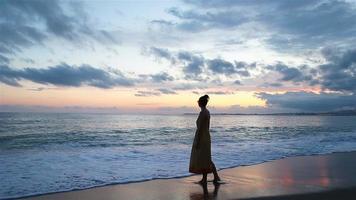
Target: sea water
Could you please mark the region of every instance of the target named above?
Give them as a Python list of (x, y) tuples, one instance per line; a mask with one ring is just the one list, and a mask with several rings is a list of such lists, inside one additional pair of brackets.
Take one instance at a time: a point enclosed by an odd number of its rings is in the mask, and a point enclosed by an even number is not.
[[(133, 115), (87, 114), (13, 113), (0, 113), (0, 198), (10, 198), (87, 188), (111, 184), (132, 182), (152, 179), (177, 177), (189, 175), (188, 169), (191, 147), (196, 127), (195, 122), (197, 115)], [(299, 116), (211, 115), (212, 152), (213, 160), (219, 169), (245, 165), (249, 165), (292, 156), (321, 154), (356, 150), (356, 116)]]

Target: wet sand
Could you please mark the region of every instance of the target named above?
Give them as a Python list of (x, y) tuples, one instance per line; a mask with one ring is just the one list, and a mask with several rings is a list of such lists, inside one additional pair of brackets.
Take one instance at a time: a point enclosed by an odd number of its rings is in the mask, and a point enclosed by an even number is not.
[[(121, 184), (76, 191), (58, 193), (31, 197), (25, 199), (33, 199), (52, 200), (64, 199), (68, 200), (81, 199), (91, 200), (95, 199), (116, 200), (142, 200), (150, 200), (165, 199), (169, 200), (184, 199), (196, 200), (201, 199), (292, 199), (356, 199), (356, 152), (349, 152), (345, 153), (335, 153), (326, 155), (312, 156), (304, 156), (287, 158), (250, 166), (245, 166), (232, 168), (219, 171), (220, 176), (227, 183), (216, 186), (210, 181), (206, 188), (194, 183), (200, 180), (201, 176), (192, 176), (183, 178), (154, 180), (127, 184)], [(212, 179), (211, 174), (208, 178)]]

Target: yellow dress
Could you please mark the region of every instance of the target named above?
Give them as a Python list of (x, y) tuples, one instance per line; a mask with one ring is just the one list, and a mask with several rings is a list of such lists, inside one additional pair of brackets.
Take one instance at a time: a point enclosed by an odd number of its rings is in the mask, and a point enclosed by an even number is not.
[[(201, 111), (196, 122), (197, 128), (195, 135), (194, 142), (192, 146), (190, 161), (189, 172), (194, 173), (200, 174), (203, 173), (211, 173), (212, 171), (211, 158), (211, 140), (209, 131), (210, 119), (210, 115), (209, 111), (206, 109), (202, 111)], [(197, 150), (196, 146), (199, 139), (199, 147)]]

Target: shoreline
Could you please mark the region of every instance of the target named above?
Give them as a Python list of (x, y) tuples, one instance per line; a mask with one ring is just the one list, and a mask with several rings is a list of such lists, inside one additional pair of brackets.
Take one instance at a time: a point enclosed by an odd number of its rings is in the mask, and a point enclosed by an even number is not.
[[(158, 180), (165, 180), (178, 179), (185, 178), (197, 175), (191, 173), (187, 175), (163, 178), (152, 178), (148, 179), (136, 180), (125, 182), (117, 182), (109, 183), (101, 185), (97, 185), (84, 188), (80, 188), (74, 189), (51, 192), (35, 194), (26, 195), (26, 196), (13, 197), (2, 199), (0, 197), (0, 200), (24, 199), (28, 198), (41, 196), (45, 195), (49, 195), (67, 192), (73, 192), (92, 189), (110, 186), (122, 185), (147, 182)], [(275, 161), (291, 158), (300, 157), (319, 156), (335, 154), (344, 153), (350, 153), (355, 152), (356, 155), (356, 150), (351, 150), (349, 151), (342, 151), (326, 153), (318, 153), (307, 155), (295, 155), (287, 157), (282, 157), (274, 159), (267, 160), (250, 164), (234, 165), (229, 167), (219, 168), (218, 171), (219, 172), (223, 170), (232, 169), (236, 168), (253, 166)]]
[[(128, 190), (135, 190), (139, 193), (142, 192), (143, 188), (148, 187), (151, 185), (157, 185), (159, 187), (166, 185), (172, 185), (179, 190), (178, 194), (171, 194), (180, 196), (186, 193), (184, 190), (188, 190), (192, 187), (196, 189), (198, 185), (193, 183), (200, 177), (196, 175), (189, 175), (185, 176), (172, 178), (163, 178), (146, 180), (127, 183), (116, 183), (107, 185), (97, 186), (85, 189), (79, 189), (68, 191), (57, 192), (21, 197), (17, 197), (23, 199), (62, 199), (63, 195), (64, 195), (66, 199), (75, 199), (79, 196), (84, 195), (90, 199), (99, 199), (106, 195), (110, 195), (120, 193), (127, 193)], [(346, 167), (341, 164), (346, 160), (342, 157), (348, 157), (346, 161), (351, 159), (355, 164), (353, 165), (355, 170), (356, 170), (356, 151), (352, 151), (348, 152), (336, 152), (325, 154), (321, 154), (302, 156), (287, 157), (270, 161), (266, 161), (258, 164), (233, 167), (221, 169), (219, 172), (227, 183), (220, 186), (220, 188), (224, 188), (234, 186), (241, 186), (241, 177), (230, 178), (236, 174), (240, 174), (239, 171), (250, 171), (250, 174), (258, 174), (258, 171), (252, 169), (261, 167), (262, 171), (271, 170), (271, 172), (264, 175), (265, 176), (262, 180), (267, 177), (277, 179), (277, 182), (287, 181), (289, 184), (293, 183), (293, 179), (282, 180), (281, 177), (276, 176), (274, 168), (281, 168), (281, 164), (295, 163), (296, 160), (304, 160), (302, 163), (306, 164), (311, 163), (317, 163), (321, 160), (332, 160), (336, 158), (342, 158), (343, 162), (337, 166), (324, 166), (325, 168), (332, 167), (333, 171), (338, 171), (338, 168), (344, 169)], [(332, 177), (324, 177), (316, 188), (310, 190), (309, 185), (303, 185), (308, 187), (302, 189), (298, 188), (295, 192), (295, 188), (286, 187), (285, 189), (292, 190), (286, 193), (281, 192), (277, 193), (272, 190), (265, 190), (266, 195), (249, 196), (246, 193), (249, 187), (253, 189), (252, 185), (246, 185), (245, 192), (240, 193), (235, 197), (231, 198), (260, 198), (263, 196), (290, 195), (295, 193), (302, 194), (313, 192), (320, 192), (320, 189), (328, 189), (325, 191), (328, 191), (340, 188), (344, 189), (356, 187), (356, 180), (351, 180), (352, 184), (345, 184), (340, 187), (336, 187), (339, 183), (335, 182), (326, 188), (324, 184), (328, 183)], [(100, 194), (97, 198), (90, 196), (86, 196), (88, 193), (92, 193), (93, 191)], [(351, 175), (356, 174), (356, 171), (351, 170)], [(280, 185), (274, 183), (273, 186), (283, 187)], [(315, 174), (319, 170), (310, 170)], [(312, 162), (305, 162), (305, 160), (311, 161), (312, 160), (317, 160)], [(271, 174), (275, 174), (275, 177), (269, 177)], [(222, 197), (220, 199), (232, 199)], [(303, 176), (303, 174), (298, 174), (298, 176)], [(352, 179), (349, 175), (348, 179)], [(130, 195), (126, 198), (131, 198)], [(292, 176), (296, 174), (291, 173)], [(182, 192), (179, 188), (183, 189)]]

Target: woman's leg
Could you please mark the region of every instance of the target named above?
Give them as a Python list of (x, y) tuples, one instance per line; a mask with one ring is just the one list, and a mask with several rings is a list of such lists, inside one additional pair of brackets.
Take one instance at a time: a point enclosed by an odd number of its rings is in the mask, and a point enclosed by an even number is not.
[(221, 180), (218, 174), (214, 163), (211, 161), (211, 163), (213, 170), (214, 178), (214, 182), (217, 182)]
[(199, 183), (205, 185), (203, 184), (207, 184), (207, 173), (203, 173), (202, 176), (203, 174), (202, 179), (203, 180), (199, 181)]

